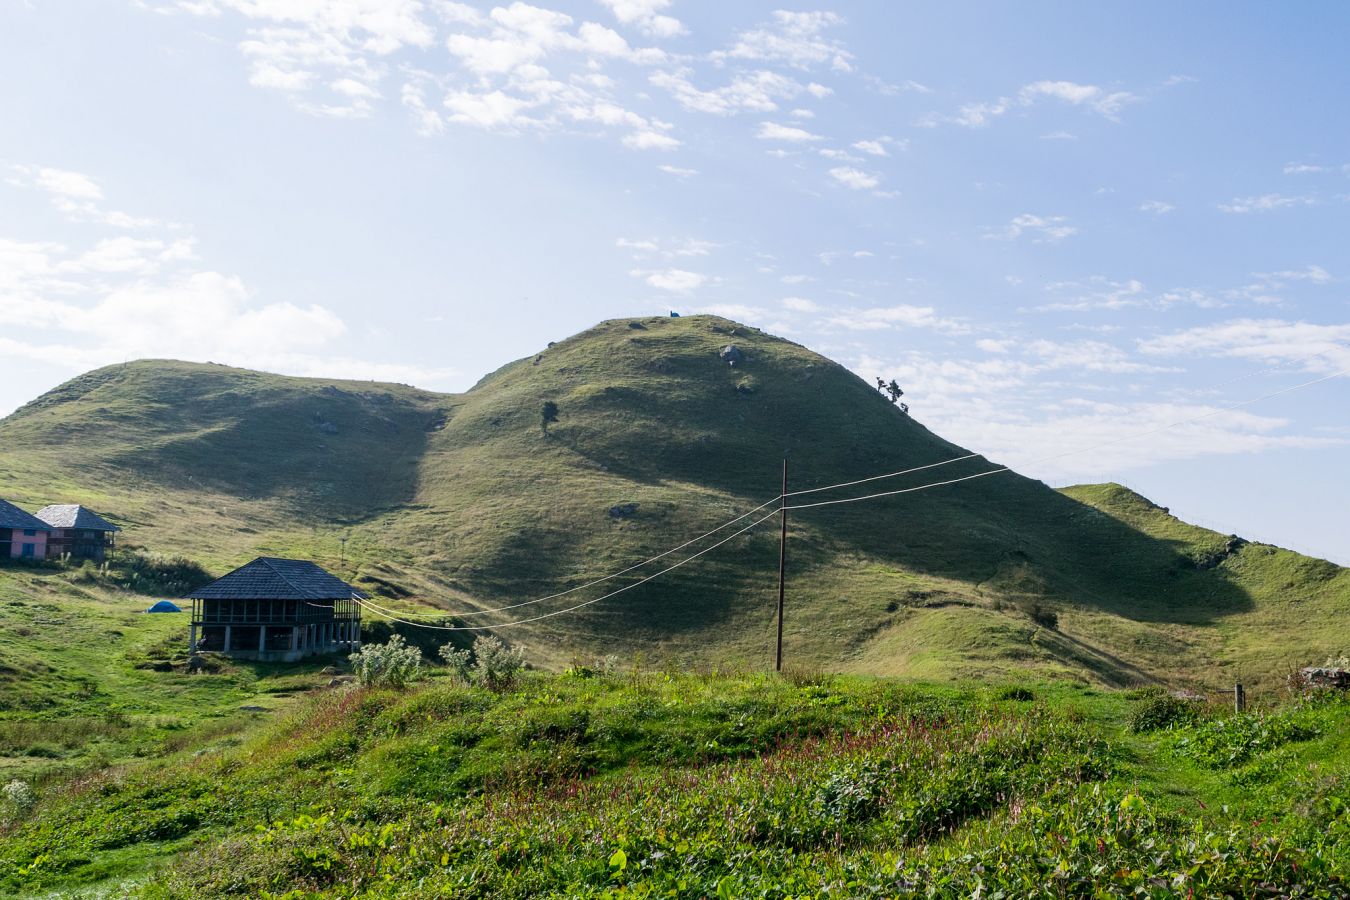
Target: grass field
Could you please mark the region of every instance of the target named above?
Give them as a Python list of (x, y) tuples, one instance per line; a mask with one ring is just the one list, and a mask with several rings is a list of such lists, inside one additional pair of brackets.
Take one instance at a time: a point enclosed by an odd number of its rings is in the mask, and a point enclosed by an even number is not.
[(942, 686), (853, 677), (680, 674), (634, 670), (603, 674), (584, 669), (575, 675), (535, 675), (503, 695), (452, 685), (440, 677), (406, 692), (343, 688), (321, 691), (242, 740), (207, 732), (158, 759), (108, 768), (42, 792), (37, 806), (6, 825), (0, 855), (0, 890), (18, 896), (593, 897), (1020, 896), (1346, 896), (1350, 877), (1350, 702), (1344, 698), (1282, 699), (1276, 707), (1235, 716), (1219, 707), (1172, 702), (1159, 691), (1119, 692), (1066, 683)]

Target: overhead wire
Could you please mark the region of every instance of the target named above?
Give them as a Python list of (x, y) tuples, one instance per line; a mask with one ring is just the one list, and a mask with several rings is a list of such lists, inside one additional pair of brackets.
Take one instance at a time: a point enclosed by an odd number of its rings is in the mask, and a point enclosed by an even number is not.
[(485, 625), (458, 626), (434, 625), (402, 619), (385, 612), (377, 605), (353, 596), (353, 602), (391, 621), (412, 626), (444, 631), (485, 631), (502, 629), (531, 623), (569, 613), (613, 597), (639, 586), (681, 567), (723, 545), (779, 514), (780, 509), (775, 509), (767, 515), (756, 520), (749, 525), (713, 544), (670, 566), (614, 591), (567, 608), (524, 619), (501, 623)]
[(447, 616), (461, 617), (494, 614), (546, 602), (550, 600), (561, 598), (632, 572), (651, 563), (664, 558), (703, 540), (747, 518), (762, 509), (781, 500), (779, 495), (720, 525), (715, 528), (664, 552), (623, 569), (557, 593), (510, 605), (486, 609), (478, 609), (465, 612), (442, 611), (422, 613), (398, 613), (414, 617), (443, 618)]
[[(499, 607), (459, 612), (447, 611), (398, 613), (410, 617), (443, 618), (448, 615), (463, 617), (494, 614), (537, 604), (560, 598), (627, 574), (697, 543), (749, 517), (759, 510), (783, 499), (781, 495), (770, 499), (749, 511), (671, 549), (618, 571), (556, 593), (514, 604)], [(830, 490), (931, 469), (981, 456), (973, 453), (961, 457), (867, 478), (856, 481), (810, 489), (798, 492), (789, 492), (788, 496)]]

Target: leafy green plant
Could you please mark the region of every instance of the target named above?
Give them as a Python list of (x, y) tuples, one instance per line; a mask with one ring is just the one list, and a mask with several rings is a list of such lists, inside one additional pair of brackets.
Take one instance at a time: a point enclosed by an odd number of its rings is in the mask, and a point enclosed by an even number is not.
[(385, 645), (364, 645), (359, 652), (350, 655), (353, 671), (362, 685), (401, 688), (420, 677), (422, 657), (421, 651), (414, 647), (408, 646), (401, 635), (394, 634)]
[(517, 647), (510, 647), (494, 636), (484, 635), (474, 641), (472, 652), (447, 644), (440, 649), (440, 655), (461, 683), (478, 685), (496, 692), (507, 691), (516, 685), (524, 665), (523, 651)]
[(1304, 719), (1298, 709), (1272, 714), (1251, 713), (1203, 723), (1185, 733), (1177, 742), (1178, 749), (1209, 768), (1218, 769), (1232, 768), (1243, 764), (1258, 755), (1292, 742), (1304, 741), (1319, 735), (1319, 728), (1314, 724)]
[(1129, 728), (1136, 733), (1140, 733), (1186, 726), (1196, 722), (1199, 717), (1199, 710), (1195, 701), (1178, 697), (1166, 692), (1158, 691), (1146, 697), (1131, 713), (1129, 719)]

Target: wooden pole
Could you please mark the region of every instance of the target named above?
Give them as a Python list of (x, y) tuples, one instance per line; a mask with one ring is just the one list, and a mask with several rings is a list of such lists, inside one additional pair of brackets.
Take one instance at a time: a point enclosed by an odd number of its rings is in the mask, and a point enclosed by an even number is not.
[(787, 514), (788, 463), (786, 457), (783, 461), (782, 478), (782, 490), (780, 500), (780, 517), (781, 521), (777, 616), (777, 629), (775, 671), (782, 672), (782, 652), (785, 593), (786, 548), (788, 523)]
[(1245, 711), (1246, 702), (1244, 686), (1240, 683), (1235, 683), (1234, 694), (1235, 712), (1240, 714)]

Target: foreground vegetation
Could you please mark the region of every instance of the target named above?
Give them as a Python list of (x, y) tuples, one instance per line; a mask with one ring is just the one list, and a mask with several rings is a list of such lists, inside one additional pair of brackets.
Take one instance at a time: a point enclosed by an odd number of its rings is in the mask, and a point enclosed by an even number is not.
[(212, 737), (158, 760), (102, 770), (44, 790), (32, 810), (9, 809), (0, 852), (0, 893), (35, 896), (90, 891), (145, 897), (623, 897), (990, 896), (1346, 896), (1350, 883), (1350, 700), (1321, 693), (1239, 716), (1151, 691), (1107, 692), (1067, 684), (946, 687), (854, 678), (689, 675), (577, 667), (562, 676), (531, 675), (502, 693), (455, 683), (445, 670), (404, 692), (346, 686), (323, 691), (243, 742)]

